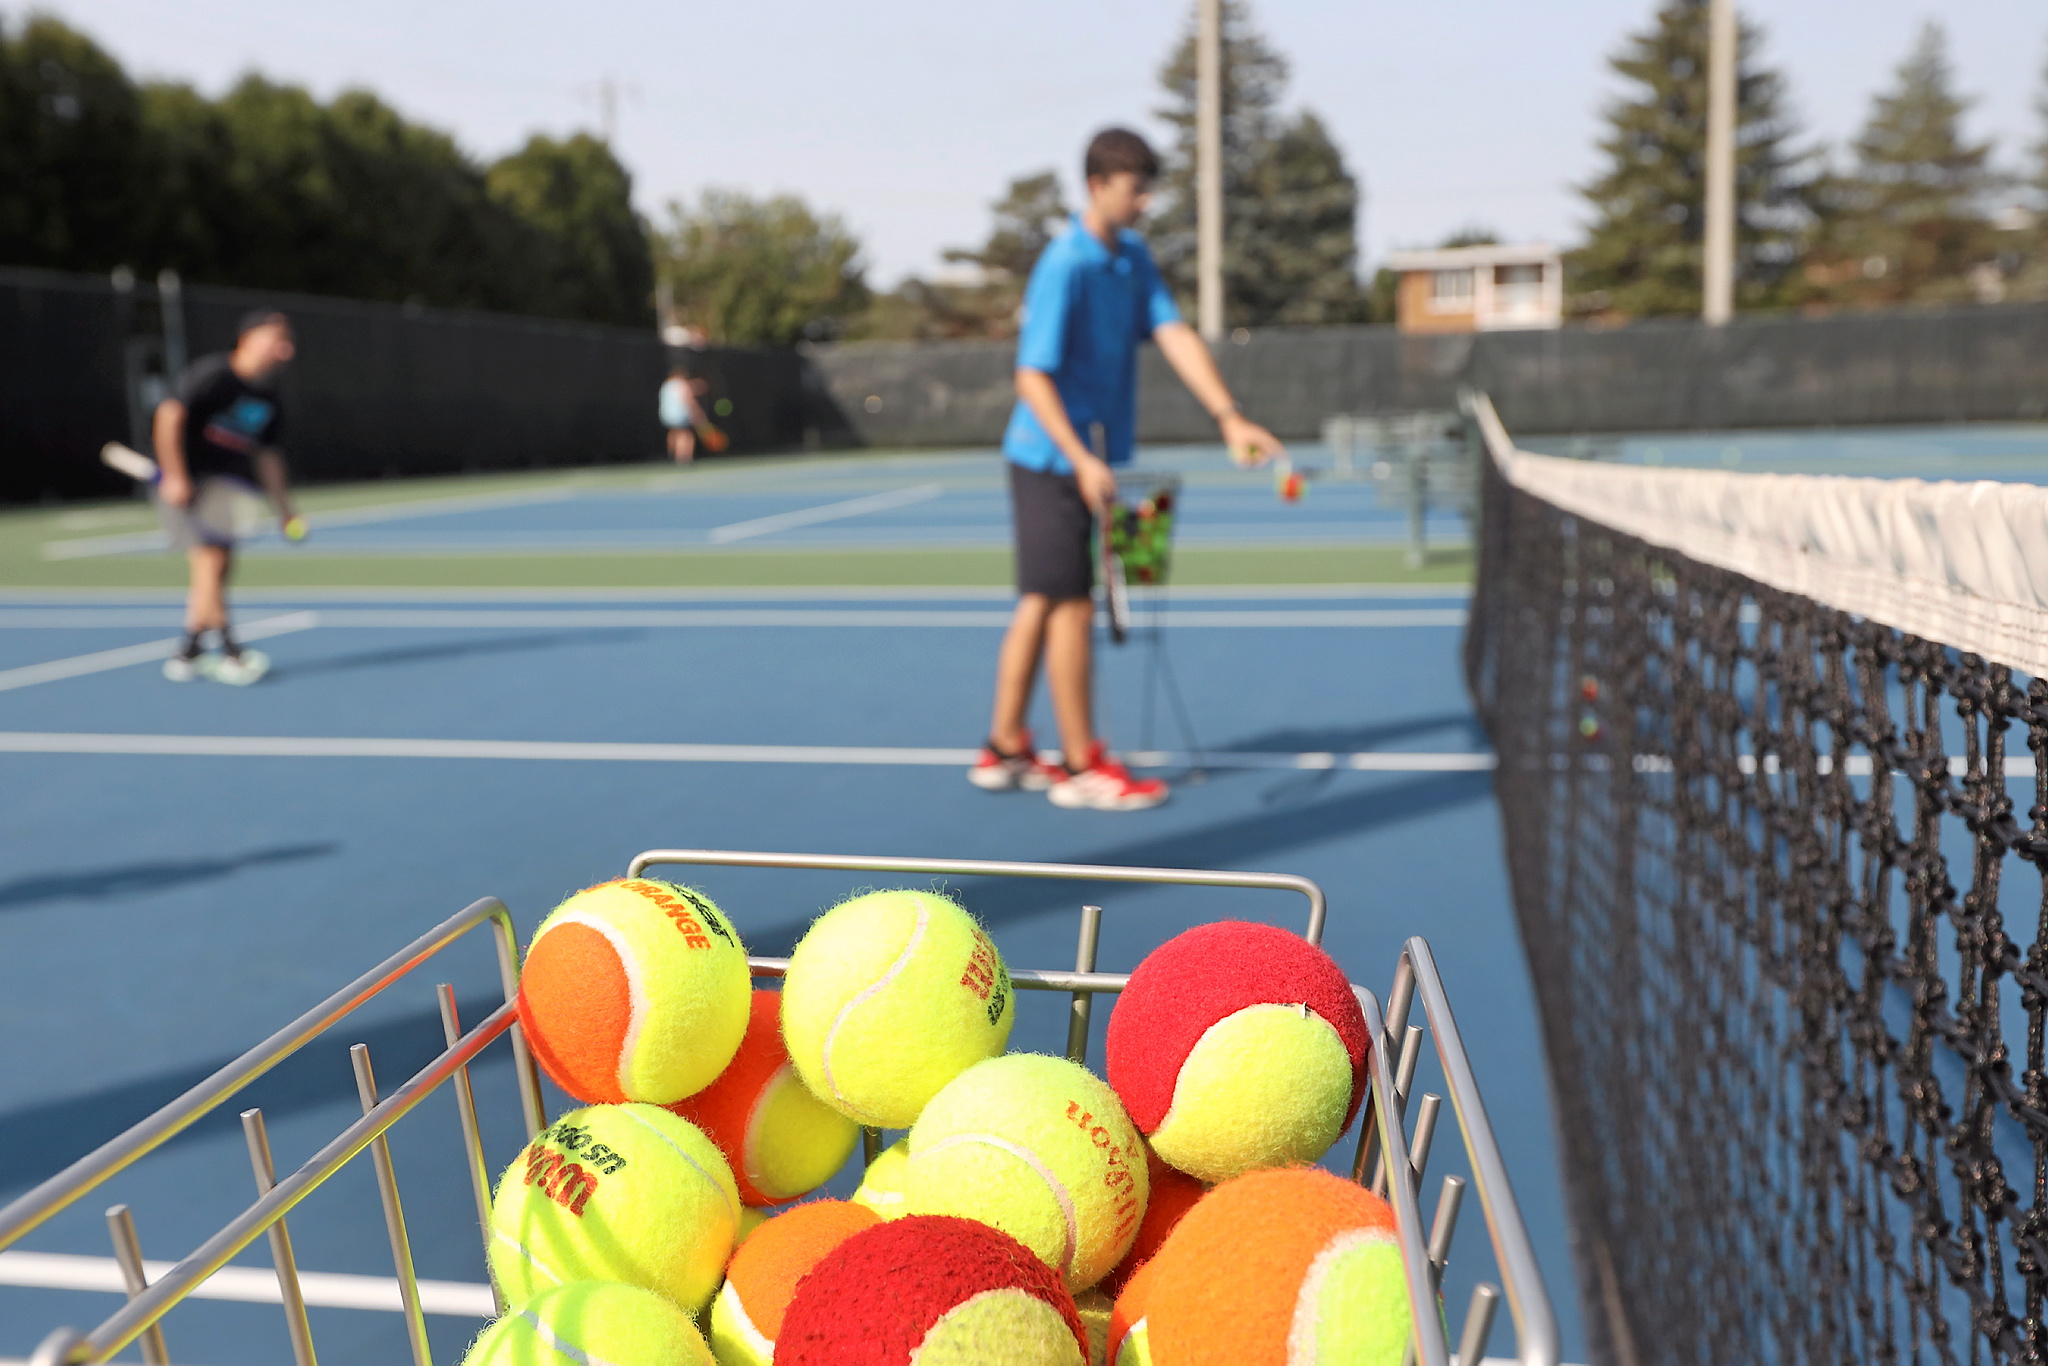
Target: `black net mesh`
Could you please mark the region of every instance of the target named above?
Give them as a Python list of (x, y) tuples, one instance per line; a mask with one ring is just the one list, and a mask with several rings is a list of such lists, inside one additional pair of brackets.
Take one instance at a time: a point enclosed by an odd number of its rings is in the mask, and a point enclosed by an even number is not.
[(1468, 682), (1500, 756), (1497, 784), (1519, 923), (1539, 994), (1592, 1354), (1600, 1362), (1936, 1363), (2042, 1361), (2048, 1182), (2048, 933), (2042, 873), (2048, 866), (2048, 689), (2009, 670), (1622, 536), (1510, 487), (1487, 461), (1480, 572), (1466, 644)]

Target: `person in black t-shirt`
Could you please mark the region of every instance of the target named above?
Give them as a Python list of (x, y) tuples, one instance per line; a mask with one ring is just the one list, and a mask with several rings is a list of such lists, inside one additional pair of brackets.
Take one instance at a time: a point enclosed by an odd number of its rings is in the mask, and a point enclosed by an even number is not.
[(165, 677), (184, 682), (201, 673), (203, 638), (209, 629), (220, 634), (221, 657), (207, 672), (225, 682), (248, 683), (261, 676), (269, 661), (259, 651), (243, 649), (232, 637), (225, 596), (233, 559), (233, 540), (207, 531), (186, 514), (200, 486), (210, 479), (230, 479), (263, 486), (282, 524), (294, 518), (285, 464), (277, 449), (282, 417), (273, 379), (296, 352), (289, 319), (282, 312), (263, 310), (243, 316), (232, 352), (199, 358), (187, 368), (175, 395), (159, 404), (153, 419), (154, 444), (161, 474), (157, 490), (173, 542), (186, 551), (190, 568), (184, 639), (178, 652), (164, 664)]

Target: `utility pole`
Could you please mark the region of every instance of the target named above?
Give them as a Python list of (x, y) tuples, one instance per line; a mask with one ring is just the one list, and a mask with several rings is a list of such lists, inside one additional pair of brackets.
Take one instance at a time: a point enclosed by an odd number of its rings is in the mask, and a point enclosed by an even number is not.
[(1221, 0), (1198, 0), (1196, 158), (1197, 256), (1197, 295), (1199, 332), (1212, 345), (1220, 343), (1224, 334), (1223, 285), (1222, 277), (1223, 227), (1221, 108), (1222, 99)]
[(1734, 0), (1711, 0), (1709, 17), (1708, 108), (1704, 206), (1703, 321), (1710, 326), (1724, 325), (1732, 316), (1734, 286), (1736, 207), (1735, 198), (1738, 29)]

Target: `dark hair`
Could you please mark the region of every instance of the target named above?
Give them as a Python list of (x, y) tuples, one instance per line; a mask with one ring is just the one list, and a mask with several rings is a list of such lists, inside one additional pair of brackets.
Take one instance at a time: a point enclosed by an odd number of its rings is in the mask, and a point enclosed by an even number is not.
[(1106, 178), (1120, 172), (1132, 172), (1147, 180), (1155, 179), (1159, 175), (1160, 163), (1157, 155), (1142, 136), (1127, 129), (1113, 127), (1097, 132), (1088, 146), (1084, 161), (1084, 174), (1087, 179)]
[(264, 326), (275, 324), (282, 325), (288, 328), (291, 324), (288, 316), (280, 310), (269, 308), (260, 308), (243, 313), (238, 321), (236, 332), (237, 340), (251, 331)]

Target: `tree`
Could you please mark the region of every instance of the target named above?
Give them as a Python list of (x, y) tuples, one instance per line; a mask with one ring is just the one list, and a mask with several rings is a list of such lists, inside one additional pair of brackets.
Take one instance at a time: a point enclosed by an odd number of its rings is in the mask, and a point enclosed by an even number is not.
[(631, 177), (603, 141), (584, 133), (562, 141), (536, 135), (519, 151), (496, 162), (486, 175), (489, 198), (545, 237), (555, 259), (552, 280), (536, 282), (558, 314), (642, 327), (652, 319), (653, 272), (649, 238), (631, 203)]
[(1861, 268), (1845, 274), (1839, 295), (1860, 303), (1893, 303), (1911, 300), (1968, 297), (1970, 269), (1994, 255), (1984, 200), (1998, 182), (1988, 168), (1991, 143), (1967, 141), (1960, 124), (1972, 101), (1957, 94), (1942, 27), (1930, 19), (1897, 71), (1893, 88), (1876, 96), (1869, 118), (1855, 140), (1856, 171), (1838, 186), (1837, 215), (1826, 250)]
[(1012, 180), (1003, 198), (992, 204), (993, 225), (989, 238), (980, 250), (949, 249), (942, 254), (948, 261), (974, 264), (1020, 281), (1026, 279), (1045, 247), (1064, 229), (1070, 213), (1063, 199), (1056, 173), (1049, 169)]
[[(1287, 63), (1254, 29), (1242, 0), (1223, 0), (1221, 83), (1224, 313), (1231, 326), (1352, 321), (1367, 309), (1355, 276), (1358, 188), (1322, 122), (1308, 110), (1286, 121), (1277, 112), (1287, 81)], [(1192, 22), (1159, 74), (1170, 103), (1156, 112), (1177, 131), (1160, 180), (1163, 205), (1148, 236), (1165, 275), (1186, 306), (1194, 300), (1196, 242), (1195, 157), (1197, 84), (1195, 31)]]
[(829, 339), (841, 333), (847, 319), (863, 310), (869, 299), (858, 240), (836, 215), (816, 213), (793, 195), (757, 200), (735, 190), (707, 190), (694, 206), (678, 200), (669, 206), (670, 225), (657, 239), (658, 266), (670, 279), (680, 314), (719, 341), (739, 345), (787, 346), (803, 339)]
[(49, 16), (34, 16), (15, 37), (0, 27), (0, 260), (55, 269), (102, 270), (120, 262), (138, 213), (146, 210), (149, 186), (140, 99), (136, 88), (115, 61), (87, 37)]
[[(1688, 313), (1701, 308), (1709, 0), (1666, 0), (1646, 30), (1630, 36), (1607, 65), (1633, 88), (1603, 111), (1610, 129), (1598, 145), (1610, 164), (1596, 180), (1580, 188), (1596, 214), (1585, 243), (1567, 262), (1574, 290), (1583, 296), (1604, 296), (1601, 306), (1627, 314)], [(1738, 303), (1749, 307), (1781, 302), (1800, 287), (1792, 272), (1813, 216), (1819, 176), (1816, 151), (1796, 146), (1783, 75), (1761, 64), (1761, 31), (1742, 23), (1738, 40), (1736, 160), (1736, 274)]]
[(1003, 197), (992, 204), (992, 231), (980, 249), (948, 248), (942, 258), (958, 266), (971, 267), (976, 278), (964, 280), (928, 280), (912, 276), (888, 294), (876, 297), (872, 308), (852, 326), (849, 334), (864, 338), (914, 339), (1011, 338), (1017, 335), (1023, 293), (1031, 271), (1047, 244), (1063, 230), (1069, 216), (1055, 172), (1050, 169), (1012, 179)]

